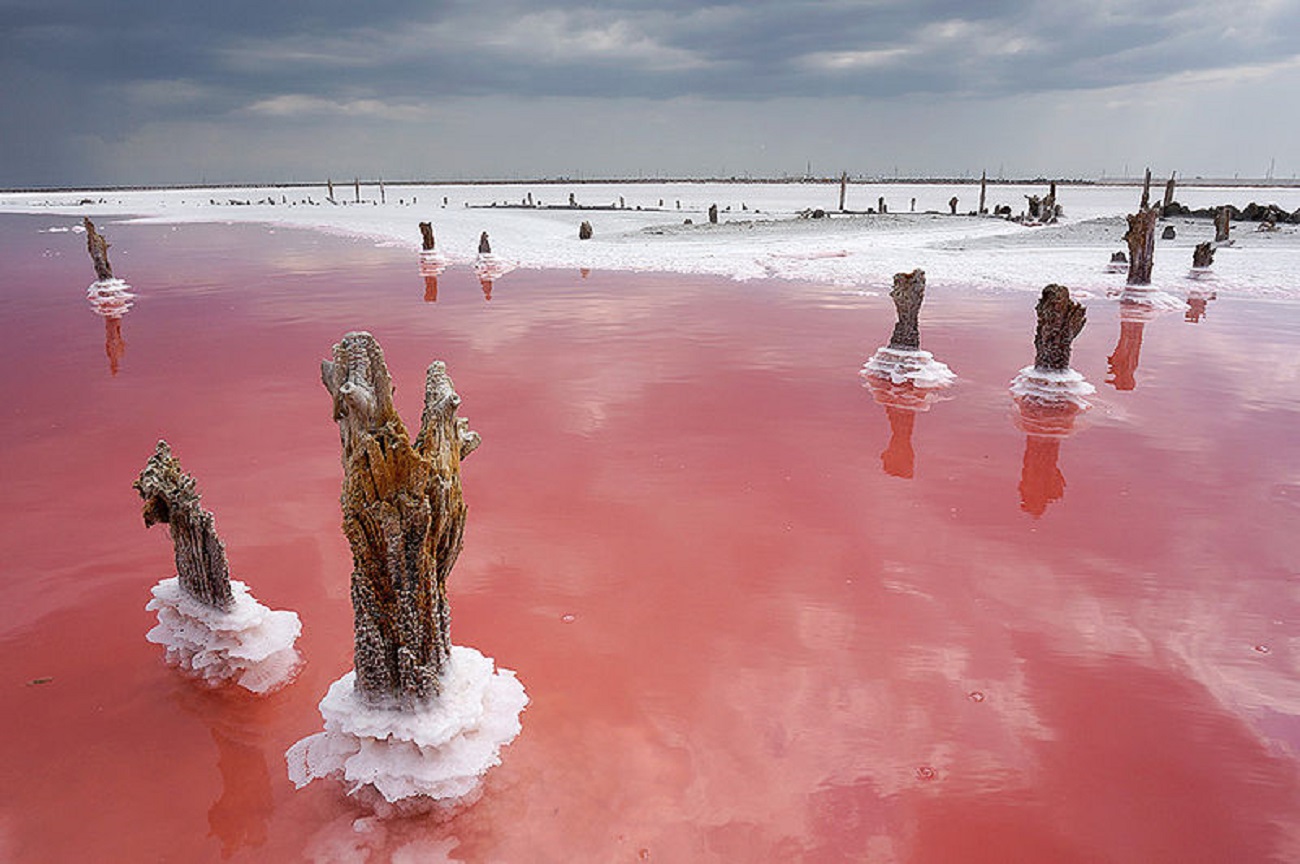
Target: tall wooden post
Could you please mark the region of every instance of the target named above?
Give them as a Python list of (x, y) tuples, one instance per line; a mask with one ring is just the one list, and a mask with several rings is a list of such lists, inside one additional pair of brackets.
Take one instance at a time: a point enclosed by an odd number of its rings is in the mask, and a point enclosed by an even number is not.
[(1174, 200), (1175, 188), (1175, 173), (1171, 173), (1170, 177), (1166, 184), (1162, 206), (1162, 213), (1170, 207)]
[(419, 228), (422, 238), (422, 251), (435, 251), (435, 236), (430, 222), (419, 222)]
[(712, 204), (708, 210), (708, 219), (711, 224), (718, 224), (718, 209), (716, 204)]
[(1144, 184), (1139, 210), (1146, 210), (1149, 206), (1149, 199), (1151, 175), (1151, 171), (1149, 167), (1145, 170)]
[(1223, 206), (1217, 210), (1214, 218), (1215, 232), (1215, 243), (1224, 243), (1229, 240), (1231, 215), (1228, 206)]
[(381, 177), (379, 180), (379, 189), (381, 200), (381, 204), (386, 203), (386, 195), (384, 183)]
[(840, 179), (839, 200), (839, 211), (844, 212), (846, 208), (846, 197), (848, 177), (847, 176), (847, 172), (843, 172)]
[(334, 188), (332, 184), (332, 179), (327, 179), (328, 196), (328, 200), (332, 203), (334, 203)]
[(983, 216), (986, 212), (986, 196), (987, 178), (986, 171), (982, 171), (981, 176), (979, 201), (978, 204), (978, 213)]
[(1133, 285), (1150, 285), (1155, 243), (1155, 229), (1160, 210), (1153, 208), (1148, 208), (1127, 216), (1128, 229), (1125, 237), (1129, 252), (1129, 271), (1126, 284)]
[(354, 178), (354, 182), (355, 202), (358, 203), (361, 201), (359, 187), (359, 178)]

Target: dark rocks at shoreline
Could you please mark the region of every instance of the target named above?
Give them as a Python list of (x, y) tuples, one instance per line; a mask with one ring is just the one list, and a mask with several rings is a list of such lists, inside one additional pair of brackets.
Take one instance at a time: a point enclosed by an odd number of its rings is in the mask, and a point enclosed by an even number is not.
[[(1251, 201), (1246, 207), (1240, 209), (1233, 205), (1225, 205), (1233, 222), (1267, 222), (1300, 224), (1300, 208), (1290, 214), (1275, 204), (1262, 205)], [(1177, 216), (1213, 219), (1219, 207), (1192, 209), (1175, 201), (1164, 207), (1161, 215), (1166, 218)]]

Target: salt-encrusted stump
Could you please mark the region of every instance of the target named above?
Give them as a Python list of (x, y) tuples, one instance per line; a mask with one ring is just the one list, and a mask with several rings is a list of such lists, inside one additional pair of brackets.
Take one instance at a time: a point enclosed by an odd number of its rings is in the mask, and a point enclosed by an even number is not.
[(420, 222), (418, 225), (422, 238), (422, 251), (435, 251), (435, 237), (432, 226), (430, 222)]
[(578, 236), (580, 240), (587, 240), (592, 238), (593, 234), (593, 227), (589, 221), (584, 220), (580, 225), (579, 228)]
[(481, 233), (478, 248), (478, 252), (480, 255), (491, 254), (492, 252), (491, 246), (488, 233), (485, 231)]
[(918, 269), (908, 273), (895, 274), (890, 296), (894, 301), (897, 317), (889, 344), (878, 349), (862, 368), (861, 374), (899, 384), (909, 383), (916, 388), (942, 388), (951, 385), (956, 377), (946, 365), (934, 359), (932, 353), (920, 349), (918, 316), (924, 297), (926, 283), (924, 270)]
[(1126, 284), (1133, 285), (1150, 285), (1155, 245), (1155, 229), (1159, 211), (1154, 208), (1148, 208), (1127, 216), (1128, 229), (1125, 235), (1129, 256), (1129, 271)]
[(379, 344), (368, 332), (352, 332), (333, 348), (333, 359), (322, 362), (322, 381), (331, 395), (343, 449), (343, 527), (353, 554), (354, 670), (335, 683), (320, 704), (326, 730), (297, 742), (286, 754), (291, 780), (300, 787), (322, 776), (338, 778), (354, 794), (378, 808), (457, 801), (475, 790), (482, 773), (499, 762), (499, 750), (520, 732), (519, 714), (527, 702), (522, 686), (508, 670), (494, 671), (492, 660), (471, 649), (451, 646), (446, 581), (461, 551), (466, 514), (460, 479), (461, 462), (481, 441), (456, 414), (460, 400), (441, 360), (428, 367), (421, 427), (413, 442), (392, 403), (393, 386)]
[(1214, 219), (1215, 233), (1214, 243), (1219, 244), (1228, 243), (1230, 239), (1230, 228), (1231, 212), (1228, 207), (1224, 206), (1219, 208), (1216, 212)]
[(184, 473), (166, 441), (159, 440), (154, 453), (133, 485), (143, 500), (142, 516), (147, 527), (159, 523), (169, 524), (178, 576), (163, 580), (152, 589), (153, 598), (145, 608), (157, 612), (159, 624), (145, 636), (149, 641), (165, 646), (167, 662), (215, 684), (231, 681), (257, 694), (272, 691), (291, 681), (300, 661), (293, 646), (302, 628), (296, 612), (281, 610), (272, 611), (255, 600), (244, 583), (230, 579), (224, 545), (216, 533), (213, 515), (201, 507), (194, 477)]
[(1192, 266), (1196, 268), (1203, 269), (1212, 266), (1214, 257), (1214, 247), (1211, 242), (1207, 241), (1197, 245), (1193, 252), (1193, 257)]
[(110, 246), (102, 235), (98, 233), (92, 221), (87, 217), (83, 217), (83, 225), (85, 229), (87, 241), (87, 248), (95, 270), (97, 279), (102, 282), (114, 279), (112, 268), (107, 251)]
[(1052, 283), (1044, 288), (1036, 308), (1035, 361), (1033, 366), (1023, 368), (1011, 382), (1011, 393), (1018, 402), (1060, 403), (1069, 402), (1081, 407), (1089, 405), (1083, 397), (1096, 391), (1081, 375), (1070, 367), (1072, 343), (1086, 324), (1086, 309), (1071, 298), (1067, 287)]

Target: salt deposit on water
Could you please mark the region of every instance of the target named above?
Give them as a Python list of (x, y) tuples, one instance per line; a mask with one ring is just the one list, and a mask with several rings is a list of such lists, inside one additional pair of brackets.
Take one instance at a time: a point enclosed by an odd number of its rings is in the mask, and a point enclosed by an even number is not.
[(918, 388), (940, 388), (949, 386), (956, 380), (956, 376), (946, 364), (936, 360), (930, 352), (919, 349), (903, 349), (883, 346), (863, 365), (862, 374), (886, 379), (895, 384), (909, 383)]
[(367, 705), (355, 689), (355, 671), (334, 682), (318, 706), (325, 723), (324, 731), (300, 740), (285, 753), (290, 778), (299, 789), (317, 778), (333, 778), (343, 783), (347, 792), (382, 812), (464, 803), (477, 794), (481, 777), (500, 761), (500, 750), (521, 732), (520, 714), (529, 700), (512, 670), (494, 670), (494, 661), (471, 648), (453, 645), (439, 697), (425, 705), (410, 710)]
[[(956, 193), (961, 214), (974, 209), (979, 186), (956, 184), (851, 184), (846, 207), (861, 212), (885, 197), (890, 213), (835, 214), (837, 183), (698, 183), (410, 185), (388, 185), (386, 202), (380, 204), (377, 187), (362, 186), (362, 203), (329, 203), (325, 187), (173, 189), (95, 193), (95, 203), (83, 204), (88, 192), (0, 193), (0, 212), (124, 218), (153, 223), (245, 222), (298, 227), (420, 248), (419, 221), (434, 223), (440, 252), (451, 265), (474, 265), (481, 231), (489, 231), (500, 264), (532, 268), (575, 268), (715, 274), (741, 280), (772, 277), (862, 288), (886, 286), (894, 273), (924, 267), (934, 288), (950, 285), (981, 289), (1039, 290), (1049, 282), (1061, 282), (1080, 292), (1113, 289), (1117, 276), (1106, 267), (1111, 253), (1124, 248), (1124, 214), (1136, 210), (1140, 190), (1121, 186), (1060, 186), (1057, 194), (1065, 213), (1059, 225), (1027, 226), (995, 218), (947, 214), (947, 200)], [(1234, 226), (1235, 246), (1221, 251), (1213, 270), (1242, 293), (1295, 296), (1292, 274), (1300, 270), (1300, 227), (1286, 223), (1273, 232), (1257, 232), (1250, 222)], [(1176, 217), (1177, 239), (1158, 242), (1153, 282), (1178, 294), (1187, 284), (1192, 247), (1215, 236), (1210, 220)], [(1175, 198), (1192, 208), (1268, 201), (1289, 212), (1300, 209), (1300, 188), (1179, 187)], [(1044, 195), (1044, 185), (991, 185), (988, 206), (1005, 204), (1020, 213), (1027, 195)], [(578, 225), (587, 219), (596, 229), (593, 239), (578, 240)], [(703, 214), (712, 203), (720, 207), (720, 224), (709, 224)], [(821, 219), (799, 218), (811, 208), (825, 208), (831, 215)], [(555, 208), (573, 192), (580, 206)], [(520, 206), (529, 195), (546, 206)]]
[(300, 658), (293, 645), (303, 629), (297, 614), (287, 610), (272, 610), (257, 601), (244, 583), (232, 579), (230, 583), (234, 600), (229, 612), (218, 610), (188, 595), (181, 587), (179, 576), (161, 580), (152, 590), (153, 597), (145, 608), (157, 613), (159, 623), (145, 635), (148, 641), (164, 646), (169, 663), (214, 685), (231, 682), (257, 694), (269, 693), (293, 681), (300, 665)]

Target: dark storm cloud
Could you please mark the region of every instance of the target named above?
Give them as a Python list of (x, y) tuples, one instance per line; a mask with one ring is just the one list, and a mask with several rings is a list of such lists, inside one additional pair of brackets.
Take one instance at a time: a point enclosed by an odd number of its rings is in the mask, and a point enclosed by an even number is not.
[(1300, 0), (1121, 3), (1104, 0), (1066, 2), (853, 0), (714, 3), (638, 0), (591, 5), (575, 2), (277, 2), (172, 3), (132, 0), (0, 0), (0, 111), (11, 121), (0, 145), (0, 182), (18, 182), (20, 174), (66, 173), (71, 149), (119, 139), (146, 124), (191, 120), (276, 123), (332, 112), (390, 121), (413, 120), (443, 98), (489, 96), (741, 100), (751, 102), (780, 97), (879, 99), (919, 94), (982, 97), (1114, 87), (1242, 64), (1268, 64), (1296, 55), (1289, 36), (1300, 31)]

